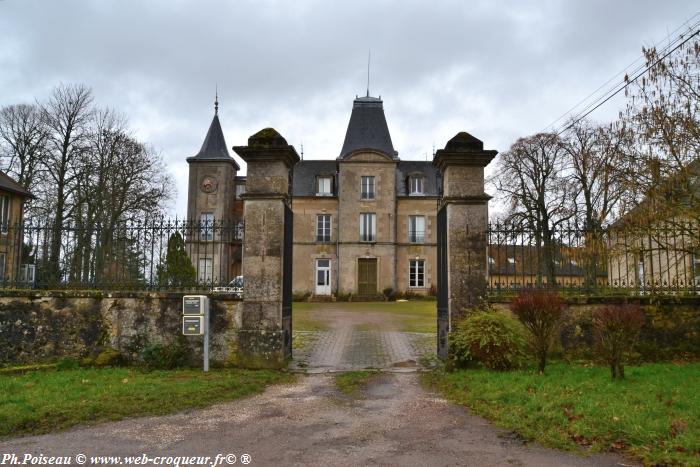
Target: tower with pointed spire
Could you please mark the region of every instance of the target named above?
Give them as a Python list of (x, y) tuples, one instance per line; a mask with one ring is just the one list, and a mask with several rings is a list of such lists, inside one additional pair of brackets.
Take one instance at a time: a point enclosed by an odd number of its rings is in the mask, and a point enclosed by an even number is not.
[(214, 115), (203, 143), (198, 153), (187, 159), (189, 171), (187, 215), (190, 225), (197, 226), (187, 235), (186, 242), (188, 252), (201, 282), (209, 282), (217, 284), (227, 283), (240, 272), (240, 238), (236, 235), (238, 222), (242, 219), (236, 188), (236, 175), (240, 168), (234, 159), (230, 156), (223, 133), (218, 114), (219, 103), (217, 90), (214, 105)]

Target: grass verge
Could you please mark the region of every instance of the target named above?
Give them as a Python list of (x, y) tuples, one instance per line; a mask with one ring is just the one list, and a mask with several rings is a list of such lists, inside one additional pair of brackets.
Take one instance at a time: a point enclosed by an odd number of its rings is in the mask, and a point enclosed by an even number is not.
[(485, 370), (467, 370), (450, 373), (439, 371), (424, 375), (424, 382), (451, 400), (469, 407), (476, 413), (494, 421), (500, 427), (517, 432), (546, 446), (571, 450), (590, 449), (594, 451), (620, 451), (638, 458), (648, 465), (700, 465), (700, 364), (676, 364), (668, 363), (626, 368), (627, 380), (620, 382), (610, 380), (608, 367), (572, 367), (562, 364), (555, 364), (547, 367), (546, 375), (540, 376), (534, 371), (493, 372)]
[(184, 370), (144, 372), (123, 368), (105, 369), (81, 369), (62, 371), (36, 371), (14, 376), (0, 376), (0, 436), (13, 436), (23, 434), (37, 434), (63, 429), (83, 423), (91, 423), (148, 415), (161, 415), (195, 407), (202, 407), (216, 402), (233, 399), (260, 392), (269, 384), (291, 381), (294, 376), (276, 371), (217, 370), (205, 374), (200, 370)]
[(350, 371), (336, 374), (335, 379), (336, 387), (344, 394), (354, 398), (359, 397), (361, 393), (372, 381), (379, 373), (376, 371)]

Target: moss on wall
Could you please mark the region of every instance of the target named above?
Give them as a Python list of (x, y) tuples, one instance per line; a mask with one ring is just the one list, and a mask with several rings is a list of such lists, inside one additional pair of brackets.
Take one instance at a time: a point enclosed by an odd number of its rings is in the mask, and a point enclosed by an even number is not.
[[(181, 338), (182, 315), (181, 310), (182, 294), (126, 293), (99, 294), (83, 291), (73, 293), (64, 291), (56, 292), (19, 291), (15, 294), (5, 291), (0, 294), (0, 365), (11, 365), (51, 361), (64, 357), (94, 357), (107, 348), (113, 348), (127, 360), (138, 360), (143, 349), (152, 344), (172, 344)], [(237, 328), (240, 324), (240, 301), (229, 297), (219, 297), (211, 300), (210, 319), (210, 353), (212, 362), (224, 362), (228, 356), (231, 339), (235, 339)], [(190, 348), (190, 360), (195, 364), (201, 361), (202, 347), (202, 336), (184, 337)]]

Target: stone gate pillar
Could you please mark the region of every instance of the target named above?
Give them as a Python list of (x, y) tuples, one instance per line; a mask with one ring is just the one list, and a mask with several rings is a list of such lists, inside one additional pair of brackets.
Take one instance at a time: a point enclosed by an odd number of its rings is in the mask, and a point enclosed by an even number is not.
[(238, 365), (251, 368), (278, 368), (285, 366), (291, 346), (291, 319), (283, 319), (283, 299), (285, 232), (291, 232), (292, 225), (285, 213), (290, 197), (290, 170), (299, 159), (296, 151), (275, 129), (267, 128), (249, 137), (248, 145), (232, 148), (247, 164), (246, 192), (243, 196), (245, 230), (242, 259), (242, 273), (244, 277), (242, 320), (234, 361)]
[[(439, 284), (439, 293), (446, 294), (447, 319), (438, 320), (438, 329), (446, 339), (446, 332), (452, 331), (453, 323), (463, 317), (465, 309), (478, 304), (485, 295), (487, 282), (487, 247), (488, 201), (492, 198), (484, 192), (484, 169), (498, 152), (494, 150), (484, 150), (482, 141), (465, 132), (461, 132), (451, 139), (443, 149), (437, 151), (434, 158), (434, 163), (442, 173), (443, 185), (442, 213), (445, 217), (443, 238), (445, 248), (442, 283)], [(437, 348), (442, 359), (447, 356), (447, 341)]]

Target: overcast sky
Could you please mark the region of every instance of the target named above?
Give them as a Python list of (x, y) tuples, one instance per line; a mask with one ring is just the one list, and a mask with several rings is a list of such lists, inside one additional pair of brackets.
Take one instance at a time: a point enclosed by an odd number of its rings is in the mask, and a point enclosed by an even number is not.
[[(186, 204), (187, 166), (185, 159), (198, 152), (213, 115), (214, 88), (218, 83), (221, 121), (228, 147), (245, 144), (248, 136), (265, 127), (274, 126), (299, 151), (303, 142), (305, 159), (335, 158), (340, 151), (355, 95), (366, 93), (367, 53), (371, 49), (370, 94), (382, 96), (393, 143), (402, 159), (424, 159), (462, 129), (483, 140), (487, 148), (505, 151), (518, 138), (541, 130), (641, 55), (641, 47), (656, 44), (699, 10), (695, 1), (403, 1), (327, 1), (119, 0), (0, 0), (0, 106), (43, 99), (57, 83), (85, 83), (93, 89), (96, 103), (114, 108), (126, 114), (136, 135), (160, 152), (176, 183), (177, 197), (171, 204), (171, 212), (183, 216)], [(595, 113), (593, 118), (604, 122), (616, 117), (622, 103), (617, 99)]]

